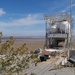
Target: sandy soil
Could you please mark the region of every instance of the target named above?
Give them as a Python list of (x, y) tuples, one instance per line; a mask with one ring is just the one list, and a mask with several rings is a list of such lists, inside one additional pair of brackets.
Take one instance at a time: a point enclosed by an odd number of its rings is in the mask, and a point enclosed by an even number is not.
[(45, 40), (43, 39), (17, 39), (19, 40), (15, 40), (14, 47), (17, 48), (21, 46), (22, 44), (26, 43), (27, 46), (30, 51), (33, 50), (35, 50), (39, 48), (43, 48), (45, 43)]
[[(27, 46), (30, 51), (35, 50), (39, 48), (43, 48), (45, 44), (45, 39), (15, 39), (15, 42), (13, 46), (15, 47), (13, 48), (17, 48), (21, 46), (22, 46), (25, 42)], [(71, 44), (74, 49), (75, 47), (75, 41), (71, 41), (73, 42)], [(5, 41), (4, 39), (3, 41)]]

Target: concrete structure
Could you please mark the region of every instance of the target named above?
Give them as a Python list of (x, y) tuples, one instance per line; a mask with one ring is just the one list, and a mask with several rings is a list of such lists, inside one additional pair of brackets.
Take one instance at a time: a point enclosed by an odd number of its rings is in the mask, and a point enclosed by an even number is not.
[(38, 65), (37, 66), (31, 65), (30, 68), (25, 71), (23, 71), (23, 75), (25, 72), (29, 75), (32, 73), (35, 73), (37, 75), (75, 75), (75, 69), (70, 67), (60, 68), (61, 69), (56, 69), (54, 64), (55, 64), (56, 59), (50, 59), (45, 62), (38, 63)]

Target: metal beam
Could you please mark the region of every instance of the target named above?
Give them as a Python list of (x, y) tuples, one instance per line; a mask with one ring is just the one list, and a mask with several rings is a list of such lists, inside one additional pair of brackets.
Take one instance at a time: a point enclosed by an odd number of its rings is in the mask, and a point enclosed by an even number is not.
[(48, 38), (67, 38), (67, 34), (48, 34)]

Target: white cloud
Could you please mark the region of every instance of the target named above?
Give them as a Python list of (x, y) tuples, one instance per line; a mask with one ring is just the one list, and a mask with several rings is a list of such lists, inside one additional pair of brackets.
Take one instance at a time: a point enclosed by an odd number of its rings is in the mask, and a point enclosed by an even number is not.
[(24, 29), (20, 30), (15, 29), (11, 30), (4, 28), (1, 30), (0, 28), (1, 32), (2, 30), (3, 36), (12, 36), (10, 35), (15, 36), (45, 36), (45, 29), (39, 30), (33, 30), (35, 29), (31, 30), (22, 30)]
[[(30, 33), (36, 36), (45, 36), (45, 30), (32, 30), (34, 31), (29, 31), (29, 34)], [(27, 33), (28, 33), (28, 32), (27, 32)]]
[(24, 26), (25, 24), (25, 26), (38, 24), (43, 24), (44, 22), (44, 20), (38, 18), (41, 16), (33, 15), (29, 14), (27, 17), (19, 19), (14, 20), (7, 22), (0, 22), (0, 26)]
[[(62, 12), (66, 12), (69, 8), (70, 10), (70, 6), (66, 7)], [(72, 4), (72, 8), (73, 6), (74, 8), (75, 4)]]
[(0, 8), (0, 16), (4, 15), (6, 12), (2, 9), (4, 8)]
[[(7, 22), (2, 22), (2, 21), (0, 21), (0, 31), (2, 31), (3, 32), (3, 36), (10, 36), (10, 35), (13, 35), (13, 36), (40, 36), (43, 35), (44, 36), (45, 35), (45, 30), (43, 28), (39, 28), (40, 26), (38, 27), (38, 25), (43, 25), (42, 27), (44, 26), (45, 23), (44, 23), (45, 21), (44, 20), (43, 17), (41, 18), (41, 15), (38, 14), (34, 14), (34, 15), (28, 14), (28, 16), (27, 17), (21, 18), (20, 19), (13, 20), (12, 17), (10, 17), (11, 18), (11, 20)], [(20, 29), (21, 26), (26, 26), (26, 28), (25, 29)], [(32, 25), (36, 25), (36, 26), (32, 26)], [(12, 28), (13, 25), (13, 28)], [(31, 26), (29, 27), (29, 26)], [(32, 28), (30, 29), (30, 28)], [(27, 26), (28, 26), (28, 27)], [(16, 28), (15, 28), (16, 27)], [(35, 27), (36, 27), (36, 28)], [(38, 28), (37, 27), (38, 27)], [(26, 28), (27, 28), (27, 29)], [(29, 29), (28, 28), (29, 28)], [(28, 29), (28, 30), (27, 29)]]

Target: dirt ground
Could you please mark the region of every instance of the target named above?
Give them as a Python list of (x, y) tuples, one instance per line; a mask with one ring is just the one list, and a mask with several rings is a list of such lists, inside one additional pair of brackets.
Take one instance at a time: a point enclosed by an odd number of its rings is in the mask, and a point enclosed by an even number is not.
[(17, 48), (24, 44), (25, 42), (28, 48), (28, 50), (33, 51), (31, 50), (35, 50), (39, 48), (43, 48), (45, 43), (45, 40), (43, 39), (17, 39), (19, 40), (15, 40), (14, 47)]
[[(13, 46), (15, 47), (13, 48), (17, 48), (21, 46), (25, 43), (26, 43), (28, 50), (31, 51), (35, 50), (39, 48), (43, 48), (45, 44), (45, 39), (15, 39), (15, 42)], [(71, 44), (74, 49), (75, 47), (75, 39), (74, 42), (73, 40)], [(4, 39), (4, 41), (5, 41), (5, 40)]]

